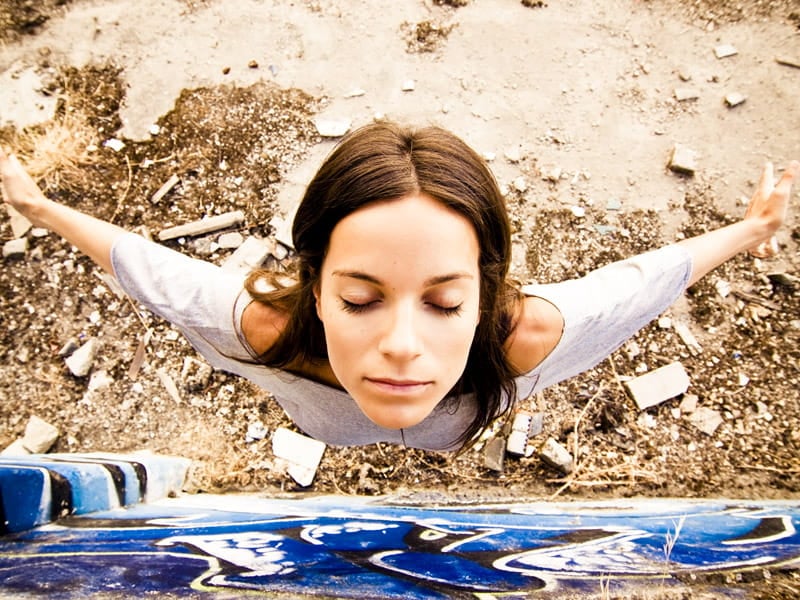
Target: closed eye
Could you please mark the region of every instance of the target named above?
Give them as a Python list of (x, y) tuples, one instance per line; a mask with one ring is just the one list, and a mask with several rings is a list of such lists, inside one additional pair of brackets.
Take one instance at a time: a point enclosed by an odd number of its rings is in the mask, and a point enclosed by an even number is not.
[(359, 313), (363, 312), (367, 310), (378, 302), (377, 300), (363, 303), (357, 303), (346, 300), (344, 298), (340, 298), (342, 308), (345, 312), (352, 313)]
[(443, 306), (435, 304), (429, 303), (429, 306), (438, 312), (445, 316), (457, 316), (462, 312), (463, 303), (455, 306)]

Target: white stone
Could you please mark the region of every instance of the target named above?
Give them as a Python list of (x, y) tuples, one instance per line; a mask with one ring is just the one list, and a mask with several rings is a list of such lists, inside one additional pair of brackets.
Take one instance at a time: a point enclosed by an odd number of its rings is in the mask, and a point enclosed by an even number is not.
[(706, 407), (700, 407), (690, 415), (687, 418), (692, 424), (704, 433), (708, 435), (712, 435), (723, 421), (723, 419), (719, 412)]
[(288, 461), (289, 465), (288, 471), (290, 476), (299, 484), (305, 487), (311, 484), (326, 446), (322, 442), (281, 427), (276, 430), (272, 438), (272, 445), (273, 453), (278, 457)]
[(28, 248), (28, 241), (25, 237), (7, 241), (3, 246), (3, 258), (24, 256)]
[(45, 453), (52, 447), (58, 437), (59, 433), (57, 428), (35, 415), (30, 417), (22, 440), (22, 445), (29, 451), (34, 454)]
[(729, 44), (722, 44), (715, 47), (714, 52), (718, 59), (726, 58), (738, 54), (737, 49), (733, 46)]
[(352, 120), (344, 118), (338, 119), (327, 119), (319, 118), (315, 120), (315, 125), (318, 132), (322, 137), (326, 137), (335, 138), (344, 136), (350, 129), (352, 125)]
[(121, 151), (125, 147), (125, 143), (118, 139), (114, 138), (110, 138), (103, 143), (103, 146), (107, 147), (117, 152)]
[(17, 439), (4, 449), (4, 450), (0, 452), (0, 456), (27, 456), (32, 453), (23, 445), (22, 439)]
[(234, 249), (240, 247), (244, 242), (244, 237), (238, 232), (228, 232), (220, 235), (217, 241), (218, 247), (226, 249)]
[(74, 376), (81, 377), (86, 376), (90, 371), (98, 350), (98, 341), (94, 338), (89, 338), (86, 342), (68, 357), (64, 360), (67, 366)]
[(416, 87), (415, 81), (414, 79), (407, 79), (402, 83), (401, 90), (405, 92), (415, 91), (415, 85)]
[(690, 384), (690, 379), (683, 366), (680, 362), (674, 362), (629, 381), (625, 384), (640, 410), (644, 410), (686, 392)]
[(570, 473), (574, 468), (573, 457), (565, 447), (552, 438), (548, 438), (540, 452), (540, 456), (544, 462), (558, 469), (566, 474)]

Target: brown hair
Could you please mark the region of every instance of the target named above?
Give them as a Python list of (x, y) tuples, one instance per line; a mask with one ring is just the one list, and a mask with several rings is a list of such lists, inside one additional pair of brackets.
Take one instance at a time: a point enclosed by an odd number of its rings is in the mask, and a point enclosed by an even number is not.
[[(480, 318), (464, 372), (446, 401), (457, 402), (460, 394), (473, 392), (477, 400), (477, 414), (456, 442), (463, 444), (473, 440), (514, 402), (516, 394), (514, 379), (516, 373), (507, 360), (504, 345), (513, 327), (512, 307), (519, 294), (506, 281), (510, 260), (510, 227), (504, 201), (494, 178), (481, 157), (454, 134), (437, 127), (427, 127), (415, 130), (387, 122), (379, 122), (362, 127), (346, 136), (327, 158), (309, 184), (295, 217), (292, 230), (293, 242), (298, 258), (298, 280), (294, 285), (265, 294), (256, 283), (264, 275), (263, 271), (252, 272), (245, 287), (254, 298), (288, 314), (287, 324), (276, 343), (259, 358), (267, 365), (280, 368), (326, 359), (327, 352), (323, 326), (317, 316), (313, 291), (318, 282), (332, 231), (340, 220), (370, 203), (401, 198), (410, 194), (425, 193), (468, 219), (476, 231), (480, 249)], [(510, 401), (504, 407), (503, 392)]]

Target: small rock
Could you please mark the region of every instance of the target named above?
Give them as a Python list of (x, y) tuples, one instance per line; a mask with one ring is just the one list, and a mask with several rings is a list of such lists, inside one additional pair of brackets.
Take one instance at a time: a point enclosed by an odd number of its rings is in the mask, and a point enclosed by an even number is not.
[(22, 439), (17, 439), (8, 446), (2, 451), (0, 452), (0, 456), (27, 456), (32, 453), (23, 445)]
[(255, 60), (250, 60), (248, 63), (248, 68), (253, 69), (257, 69), (259, 66), (258, 62)]
[(259, 421), (256, 421), (249, 424), (246, 434), (246, 442), (249, 443), (255, 441), (264, 439), (268, 435), (268, 430), (264, 424)]
[(37, 416), (31, 416), (25, 430), (25, 433), (21, 441), (23, 446), (30, 452), (35, 454), (46, 453), (52, 446), (58, 437), (59, 433), (58, 429)]
[(353, 98), (363, 96), (366, 94), (366, 91), (360, 88), (354, 88), (348, 92), (343, 96), (346, 98)]
[(415, 90), (415, 80), (411, 79), (410, 79), (403, 81), (401, 88), (402, 92), (410, 92)]
[(692, 333), (687, 325), (681, 322), (675, 322), (673, 326), (675, 331), (687, 347), (692, 355), (699, 355), (702, 351), (702, 347)]
[(543, 461), (549, 465), (561, 471), (567, 475), (574, 469), (573, 457), (565, 447), (552, 438), (548, 438), (540, 451), (540, 456)]
[(640, 410), (644, 410), (686, 392), (690, 384), (690, 380), (681, 362), (675, 362), (640, 376), (625, 383), (633, 398)]
[(274, 455), (289, 462), (288, 474), (299, 484), (305, 487), (311, 484), (326, 446), (323, 442), (308, 437), (284, 428), (280, 426), (275, 432), (272, 438), (272, 447)]
[(519, 148), (512, 148), (505, 151), (504, 156), (508, 162), (512, 163), (517, 163), (521, 161), (522, 157)]
[(333, 138), (343, 137), (350, 129), (352, 125), (352, 121), (349, 119), (324, 119), (320, 118), (315, 120), (315, 125), (318, 132), (322, 137)]
[(674, 91), (674, 95), (677, 101), (682, 102), (690, 100), (694, 100), (698, 99), (700, 95), (698, 91), (690, 88), (676, 88)]
[(65, 363), (74, 376), (81, 377), (86, 376), (90, 371), (98, 350), (98, 341), (94, 338), (89, 338), (86, 342), (65, 359)]
[(730, 92), (725, 97), (725, 102), (728, 107), (732, 108), (738, 106), (746, 101), (746, 97), (742, 94), (738, 92)]
[(715, 56), (719, 59), (726, 58), (738, 54), (737, 49), (733, 46), (729, 44), (723, 44), (718, 46), (714, 50)]
[(679, 406), (679, 408), (683, 414), (689, 414), (695, 412), (699, 399), (698, 395), (692, 394), (685, 394)]
[(217, 243), (220, 248), (227, 249), (234, 249), (240, 247), (244, 242), (244, 237), (238, 232), (229, 232), (219, 236)]
[(658, 319), (657, 324), (660, 329), (670, 329), (672, 326), (672, 319), (666, 316), (663, 316)]
[(513, 181), (513, 185), (516, 190), (520, 193), (526, 192), (528, 188), (528, 184), (524, 176), (520, 175)]
[(125, 147), (125, 143), (118, 139), (114, 138), (111, 138), (103, 142), (103, 146), (107, 147), (117, 152), (121, 151)]
[(484, 465), (488, 468), (495, 471), (502, 472), (504, 468), (504, 458), (506, 447), (506, 440), (500, 435), (489, 440), (483, 452)]
[(223, 270), (229, 271), (245, 273), (261, 266), (270, 254), (274, 251), (275, 243), (269, 239), (251, 236), (246, 239), (222, 265)]
[(164, 387), (174, 402), (179, 405), (182, 404), (182, 399), (172, 377), (163, 369), (158, 369), (156, 372)]
[(21, 238), (31, 229), (32, 225), (31, 221), (29, 220), (10, 205), (6, 204), (6, 209), (9, 216), (12, 233), (14, 238)]
[(66, 357), (72, 354), (79, 346), (78, 342), (74, 338), (70, 338), (61, 348), (58, 352), (59, 357)]
[(207, 387), (213, 372), (212, 367), (206, 363), (188, 355), (184, 360), (181, 373), (181, 380), (184, 386), (190, 391), (199, 391)]
[[(47, 228), (35, 227), (31, 229), (31, 235), (35, 238), (42, 238), (47, 236), (50, 232)], [(18, 237), (20, 236), (15, 236)]]
[(686, 418), (701, 431), (709, 436), (712, 435), (723, 421), (723, 419), (719, 412), (706, 407), (700, 407)]
[(28, 241), (25, 237), (21, 238), (10, 240), (3, 245), (3, 258), (19, 257), (24, 256), (28, 248)]
[(682, 145), (676, 144), (673, 148), (668, 166), (672, 171), (693, 176), (697, 168), (696, 163), (697, 153), (694, 151)]
[(151, 204), (157, 204), (180, 182), (180, 178), (177, 174), (173, 174), (153, 195), (150, 199)]
[(585, 208), (575, 205), (573, 205), (569, 207), (573, 215), (577, 218), (581, 218), (585, 217), (586, 213), (586, 212)]
[(731, 287), (730, 283), (724, 280), (718, 279), (714, 285), (716, 290), (720, 297), (725, 298), (729, 295), (731, 291)]

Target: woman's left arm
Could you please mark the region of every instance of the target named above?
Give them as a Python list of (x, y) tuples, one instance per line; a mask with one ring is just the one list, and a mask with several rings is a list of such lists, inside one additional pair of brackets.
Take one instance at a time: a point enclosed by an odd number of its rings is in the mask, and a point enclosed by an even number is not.
[(800, 162), (792, 161), (783, 174), (779, 182), (775, 185), (772, 164), (768, 163), (765, 167), (757, 188), (750, 201), (744, 218), (737, 223), (679, 242), (691, 255), (693, 267), (688, 286), (692, 285), (709, 272), (738, 253), (749, 250), (756, 257), (768, 257), (777, 254), (777, 244), (774, 238), (775, 233), (785, 221), (790, 201), (793, 181), (800, 176)]

